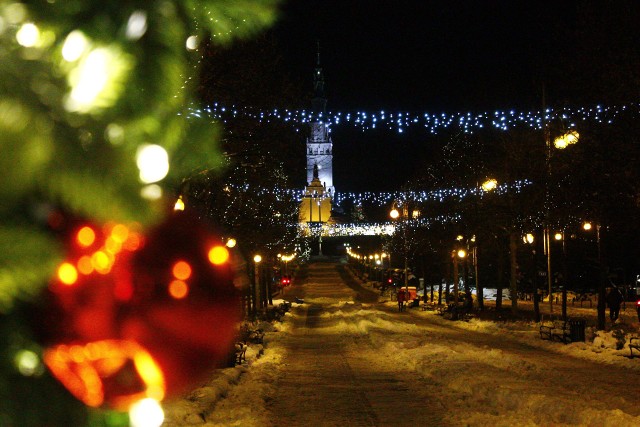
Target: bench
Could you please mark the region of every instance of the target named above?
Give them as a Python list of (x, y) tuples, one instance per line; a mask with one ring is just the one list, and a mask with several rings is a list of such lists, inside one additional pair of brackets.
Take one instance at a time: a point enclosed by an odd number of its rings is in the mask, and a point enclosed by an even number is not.
[(284, 301), (278, 306), (282, 311), (287, 312), (290, 310), (292, 305), (291, 302), (285, 301)]
[(291, 306), (290, 302), (285, 301), (281, 303), (276, 307), (269, 307), (266, 311), (266, 320), (271, 322), (272, 321), (281, 321), (285, 314), (290, 310)]
[(571, 334), (570, 329), (569, 320), (549, 320), (549, 321), (542, 323), (539, 328), (540, 338), (544, 340), (548, 340), (553, 341), (557, 339), (558, 340), (566, 344), (571, 342)]
[(248, 342), (256, 344), (263, 344), (264, 336), (264, 331), (261, 329), (253, 329), (247, 324), (243, 324), (240, 328), (240, 342)]
[(281, 321), (281, 320), (285, 315), (291, 309), (292, 305), (289, 301), (284, 301), (278, 305), (275, 309), (275, 320)]
[(464, 304), (459, 304), (451, 303), (445, 306), (438, 307), (438, 314), (449, 320), (459, 320), (468, 321), (475, 317), (475, 313), (473, 307), (468, 306)]
[(630, 338), (629, 343), (630, 354), (630, 358), (634, 357), (633, 351), (634, 349), (639, 352), (640, 352), (640, 337), (634, 336)]
[(235, 345), (235, 362), (237, 365), (242, 364), (245, 360), (246, 362), (246, 353), (248, 346), (245, 342), (236, 342)]
[[(436, 308), (434, 304), (428, 302), (421, 304), (421, 310), (424, 311), (432, 311), (436, 310)], [(440, 314), (442, 313), (437, 313)]]

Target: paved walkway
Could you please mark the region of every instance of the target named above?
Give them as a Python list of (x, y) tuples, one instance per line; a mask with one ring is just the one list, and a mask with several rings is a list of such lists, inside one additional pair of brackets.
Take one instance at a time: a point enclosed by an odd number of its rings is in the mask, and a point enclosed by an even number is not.
[[(367, 359), (345, 348), (352, 343), (353, 337), (322, 331), (336, 326), (334, 318), (324, 316), (327, 304), (334, 304), (342, 298), (372, 302), (377, 300), (377, 294), (363, 288), (339, 265), (318, 263), (309, 267), (309, 282), (304, 285), (304, 298), (313, 302), (299, 307), (293, 333), (283, 343), (289, 351), (283, 363), (286, 367), (281, 373), (274, 387), (276, 391), (267, 408), (272, 411), (275, 426), (363, 426), (396, 425), (411, 411), (411, 419), (424, 421), (424, 425), (442, 425), (441, 420), (437, 415), (438, 410), (425, 403), (417, 407), (416, 402), (434, 402), (429, 397), (429, 390), (419, 386), (409, 373), (400, 368), (390, 371), (375, 369)], [(346, 313), (358, 310), (355, 306), (345, 308)], [(296, 405), (291, 405), (291, 396), (295, 396)]]

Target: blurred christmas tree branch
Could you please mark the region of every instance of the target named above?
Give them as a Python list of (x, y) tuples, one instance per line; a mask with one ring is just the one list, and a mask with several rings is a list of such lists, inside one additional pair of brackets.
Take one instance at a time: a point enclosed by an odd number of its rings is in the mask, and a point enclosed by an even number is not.
[[(138, 222), (145, 226), (157, 222), (165, 214), (184, 178), (202, 170), (219, 168), (222, 164), (218, 141), (220, 132), (218, 123), (187, 121), (182, 113), (196, 100), (202, 39), (222, 44), (255, 35), (275, 22), (278, 0), (102, 1), (0, 1), (0, 183), (0, 331), (23, 315), (17, 312), (20, 301), (32, 301), (47, 284), (64, 254), (64, 235), (54, 233), (61, 222), (81, 219), (97, 223), (108, 221)], [(46, 411), (67, 395), (48, 396), (48, 402), (30, 401), (33, 413), (27, 417), (18, 411), (26, 406), (5, 400), (10, 377), (37, 387), (43, 379), (34, 375), (19, 375), (14, 360), (19, 347), (3, 338), (0, 350), (0, 425), (64, 425), (64, 418), (52, 419), (59, 411)], [(142, 158), (149, 146), (156, 157)], [(21, 342), (29, 342), (27, 330)], [(13, 399), (25, 398), (18, 393)]]

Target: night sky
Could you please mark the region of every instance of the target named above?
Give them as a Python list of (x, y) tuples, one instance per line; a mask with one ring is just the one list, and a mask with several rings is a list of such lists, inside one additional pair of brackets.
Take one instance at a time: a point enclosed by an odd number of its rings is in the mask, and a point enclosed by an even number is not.
[[(393, 1), (371, 0), (298, 0), (285, 2), (275, 30), (287, 68), (311, 90), (312, 78), (316, 57), (316, 40), (320, 41), (321, 60), (325, 75), (328, 109), (332, 111), (364, 110), (369, 111), (472, 112), (515, 109), (527, 111), (542, 109), (544, 85), (547, 105), (559, 97), (561, 86), (550, 79), (548, 72), (571, 47), (579, 0), (554, 1), (486, 0), (405, 0)], [(333, 128), (334, 152), (334, 183), (338, 191), (394, 190), (428, 162), (437, 146), (426, 131), (402, 135), (382, 131), (366, 132), (343, 126)]]
[(277, 29), (285, 58), (297, 75), (311, 74), (314, 65), (316, 40), (321, 42), (321, 56), (326, 78), (330, 109), (338, 110), (371, 108), (376, 109), (442, 111), (459, 111), (522, 107), (538, 107), (541, 101), (541, 70), (548, 61), (552, 61), (567, 40), (563, 36), (574, 18), (574, 1), (471, 0), (467, 1), (402, 0), (398, 1), (364, 0), (298, 0), (286, 2)]

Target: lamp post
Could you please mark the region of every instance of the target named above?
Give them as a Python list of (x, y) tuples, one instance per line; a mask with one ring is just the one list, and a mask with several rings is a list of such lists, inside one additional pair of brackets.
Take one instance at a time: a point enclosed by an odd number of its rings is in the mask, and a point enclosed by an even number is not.
[(400, 219), (402, 229), (403, 233), (403, 244), (404, 266), (404, 286), (408, 292), (408, 279), (407, 275), (408, 265), (407, 240), (406, 233), (407, 211), (407, 207), (406, 203), (404, 204), (402, 215), (395, 206), (390, 212), (390, 217), (395, 220)]
[[(549, 294), (549, 307), (550, 313), (553, 313), (552, 288), (551, 243), (550, 216), (550, 187), (549, 183), (551, 179), (551, 167), (552, 145), (549, 130), (545, 126), (546, 154), (547, 182), (545, 196), (545, 206), (546, 214), (543, 241), (544, 245), (544, 251), (547, 258), (547, 278)], [(579, 136), (578, 132), (574, 130), (570, 130), (555, 138), (553, 142), (553, 146), (557, 149), (561, 150), (566, 148), (570, 145), (576, 144), (579, 140)]]
[(549, 311), (551, 315), (553, 312), (552, 285), (552, 275), (551, 252), (551, 243), (550, 228), (546, 225), (543, 231), (543, 244), (544, 254), (546, 255), (547, 277), (548, 292), (549, 302)]
[[(598, 304), (597, 308), (598, 314), (598, 330), (605, 330), (605, 321), (606, 307), (605, 302), (606, 294), (604, 276), (604, 270), (602, 258), (601, 243), (601, 225), (597, 223), (595, 224), (596, 232), (597, 254), (597, 259), (599, 272), (598, 289)], [(584, 231), (589, 231), (593, 229), (593, 226), (591, 222), (584, 222), (583, 227)]]
[(564, 230), (554, 233), (554, 240), (562, 242), (562, 319), (565, 320), (567, 319), (567, 288), (569, 280), (568, 270), (567, 255), (566, 243), (565, 238), (565, 234)]
[[(536, 252), (534, 246), (531, 251), (531, 277), (533, 288), (533, 297), (534, 313), (535, 321), (538, 322), (540, 321), (540, 315), (539, 298), (537, 278)], [(534, 235), (531, 233), (527, 233), (523, 238), (523, 243), (533, 246), (535, 239)]]
[(457, 307), (459, 300), (459, 275), (458, 264), (459, 260), (463, 260), (467, 257), (467, 252), (463, 249), (459, 249), (452, 252), (453, 265), (454, 271), (453, 269), (454, 283), (454, 302)]
[(452, 251), (451, 255), (453, 262), (453, 282), (454, 302), (457, 307), (458, 301), (458, 283), (459, 279), (458, 274), (458, 268), (457, 263), (456, 250)]
[[(478, 247), (476, 234), (471, 237), (472, 247), (472, 260), (474, 271), (475, 284), (478, 301), (478, 307), (482, 310), (484, 306), (483, 295), (483, 289), (479, 281), (478, 268)], [(478, 190), (481, 190), (480, 195), (491, 192), (497, 188), (497, 180), (492, 178), (488, 178), (479, 186)], [(475, 207), (476, 211), (476, 219), (478, 216), (477, 212), (478, 208), (478, 203), (476, 198), (476, 203)], [(476, 223), (477, 225), (477, 218)]]
[(257, 315), (258, 309), (261, 305), (260, 291), (261, 289), (260, 282), (259, 265), (262, 260), (261, 255), (257, 254), (253, 257), (254, 263), (254, 299), (253, 312), (254, 316)]
[(381, 263), (383, 271), (385, 269), (384, 262), (384, 258), (388, 258), (388, 268), (391, 268), (390, 261), (390, 255), (389, 255), (384, 252), (381, 255)]

